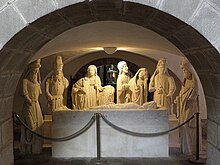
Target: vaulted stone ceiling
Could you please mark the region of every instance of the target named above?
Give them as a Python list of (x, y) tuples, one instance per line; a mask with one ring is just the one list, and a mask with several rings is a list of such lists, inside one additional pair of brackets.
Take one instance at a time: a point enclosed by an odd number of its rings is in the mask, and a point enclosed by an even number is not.
[[(139, 4), (124, 2), (118, 0), (106, 1), (101, 1), (97, 0), (95, 1), (85, 1), (54, 12), (34, 22), (20, 32), (9, 42), (5, 45), (1, 52), (2, 54), (7, 53), (9, 57), (11, 53), (24, 54), (26, 54), (26, 58), (23, 58), (24, 62), (31, 61), (36, 52), (44, 45), (60, 34), (72, 28), (75, 28), (83, 24), (99, 21), (110, 21), (112, 20), (133, 23), (153, 31), (164, 37), (178, 48), (191, 62), (197, 71), (204, 71), (205, 66), (214, 72), (219, 70), (219, 58), (212, 61), (206, 59), (205, 54), (209, 54), (209, 57), (213, 57), (218, 53), (204, 38), (191, 27), (179, 20), (154, 8), (143, 6)], [(205, 61), (202, 65), (200, 61)], [(16, 52), (12, 50), (18, 50)], [(25, 66), (24, 64), (19, 66)]]

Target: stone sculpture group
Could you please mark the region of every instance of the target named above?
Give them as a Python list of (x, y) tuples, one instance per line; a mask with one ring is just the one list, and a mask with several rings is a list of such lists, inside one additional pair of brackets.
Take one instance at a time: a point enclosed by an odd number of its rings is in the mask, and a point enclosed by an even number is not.
[[(148, 79), (148, 72), (147, 68), (140, 68), (132, 78), (129, 75), (128, 64), (124, 61), (120, 61), (117, 66), (119, 71), (116, 90), (117, 98), (116, 97), (117, 104), (114, 103), (114, 96), (115, 90), (113, 86), (109, 85), (102, 87), (100, 78), (97, 74), (97, 69), (95, 65), (91, 65), (87, 68), (87, 72), (86, 76), (78, 80), (72, 87), (72, 97), (73, 109), (76, 110), (95, 109), (97, 107), (100, 109), (114, 108), (119, 109), (124, 107), (129, 108), (141, 109), (140, 107), (147, 109), (147, 105), (151, 108), (164, 107), (167, 109), (170, 115), (174, 114), (172, 107), (173, 97), (172, 97), (176, 89), (175, 81), (169, 74), (166, 59), (163, 58), (159, 60), (155, 71), (150, 79), (149, 87), (147, 83)], [(23, 119), (27, 125), (34, 131), (41, 134), (42, 133), (43, 119), (40, 105), (38, 99), (41, 93), (39, 68), (41, 67), (40, 60), (36, 60), (29, 65), (27, 75), (23, 80), (23, 94), (24, 98)], [(178, 95), (174, 101), (177, 106), (177, 116), (180, 122), (181, 123), (185, 121), (198, 110), (196, 107), (197, 90), (196, 85), (196, 79), (192, 72), (192, 68), (188, 61), (184, 59), (180, 66), (181, 70), (183, 71), (184, 77), (181, 89)], [(52, 111), (63, 110), (70, 110), (64, 104), (63, 94), (65, 89), (67, 88), (69, 84), (68, 79), (64, 77), (63, 70), (62, 56), (57, 56), (52, 74), (46, 81), (45, 91), (48, 102), (48, 109)], [(21, 142), (21, 151), (24, 153), (40, 153), (42, 148), (42, 141), (37, 138), (32, 134), (24, 129), (22, 129)], [(184, 126), (182, 137), (184, 146), (183, 149), (185, 153), (194, 154), (195, 142), (191, 139), (194, 139), (195, 121), (193, 121)], [(153, 102), (147, 102), (148, 91), (154, 93)]]

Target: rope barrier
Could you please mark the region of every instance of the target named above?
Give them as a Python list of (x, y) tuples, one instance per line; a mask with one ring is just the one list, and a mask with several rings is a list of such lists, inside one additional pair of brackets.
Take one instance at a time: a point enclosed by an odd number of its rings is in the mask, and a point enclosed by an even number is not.
[(192, 115), (189, 119), (177, 126), (166, 131), (159, 132), (153, 133), (141, 133), (135, 132), (128, 130), (122, 128), (113, 124), (113, 123), (108, 120), (107, 120), (105, 116), (101, 114), (102, 119), (111, 127), (117, 130), (118, 131), (129, 135), (143, 137), (147, 137), (158, 136), (166, 134), (179, 128), (187, 123), (194, 118), (194, 116), (198, 113), (196, 113)]
[(20, 118), (18, 114), (14, 113), (13, 112), (13, 116), (15, 116), (22, 125), (28, 130), (35, 135), (41, 138), (48, 140), (59, 142), (66, 141), (74, 138), (80, 135), (86, 131), (92, 126), (95, 121), (96, 120), (94, 114), (90, 120), (83, 128), (76, 132), (68, 136), (64, 137), (58, 137), (60, 138), (54, 137), (50, 137), (44, 136), (38, 133), (31, 130), (32, 129), (28, 127)]
[(199, 112), (196, 113), (192, 115), (189, 119), (177, 126), (166, 131), (159, 132), (153, 133), (141, 133), (135, 132), (121, 128), (122, 127), (117, 126), (108, 120), (107, 120), (105, 116), (100, 113), (95, 113), (84, 127), (78, 131), (70, 135), (69, 136), (56, 138), (52, 137), (47, 137), (33, 131), (20, 119), (19, 115), (13, 112), (13, 118), (14, 120), (14, 115), (22, 125), (33, 134), (41, 138), (48, 140), (59, 142), (66, 141), (74, 138), (80, 135), (90, 128), (96, 120), (97, 140), (97, 159), (95, 160), (95, 164), (107, 164), (107, 162), (102, 160), (101, 159), (101, 154), (100, 147), (101, 149), (100, 138), (100, 115), (106, 124), (107, 124), (118, 131), (129, 135), (143, 137), (150, 137), (163, 135), (175, 130), (181, 127), (193, 119), (195, 116), (196, 114), (197, 126), (197, 136), (196, 155), (196, 161), (200, 160), (199, 159)]

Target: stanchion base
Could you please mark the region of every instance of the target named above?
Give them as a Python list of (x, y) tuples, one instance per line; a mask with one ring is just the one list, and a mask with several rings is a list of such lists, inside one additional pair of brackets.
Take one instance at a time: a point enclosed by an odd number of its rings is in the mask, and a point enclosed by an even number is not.
[(109, 165), (107, 161), (108, 160), (102, 160), (92, 159), (89, 164), (90, 165)]
[(197, 160), (193, 159), (191, 159), (188, 161), (194, 164), (205, 164), (206, 162), (204, 158), (203, 160), (201, 159)]

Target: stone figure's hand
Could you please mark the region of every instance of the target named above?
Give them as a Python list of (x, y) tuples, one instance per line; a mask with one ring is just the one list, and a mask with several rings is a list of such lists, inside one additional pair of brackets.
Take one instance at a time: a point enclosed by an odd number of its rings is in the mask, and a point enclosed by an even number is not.
[(156, 90), (156, 88), (155, 87), (151, 87), (149, 90), (149, 92), (155, 92)]
[(125, 90), (129, 90), (130, 86), (131, 85), (125, 84), (124, 87)]
[(189, 97), (188, 100), (193, 100), (193, 98), (191, 97)]
[(179, 99), (179, 96), (177, 96), (174, 100), (174, 104), (178, 104), (177, 103)]
[(163, 87), (159, 87), (158, 90), (158, 94), (163, 94)]
[(194, 99), (196, 98), (190, 97), (189, 96), (188, 101), (192, 102), (196, 100)]
[(31, 106), (32, 104), (32, 103), (31, 99), (27, 98), (26, 97), (25, 102), (27, 102), (27, 104)]
[(85, 94), (87, 92), (82, 88), (81, 87), (77, 90), (80, 92)]
[(139, 87), (144, 86), (144, 82), (142, 81), (141, 81), (138, 86), (141, 86)]
[(72, 91), (74, 93), (76, 93), (80, 90), (77, 88), (73, 88)]
[(98, 89), (98, 85), (96, 84), (94, 84), (94, 88), (97, 89)]
[(49, 99), (50, 101), (53, 100), (53, 96), (49, 96)]
[(27, 103), (31, 106), (32, 105), (32, 101), (31, 100), (27, 100)]

